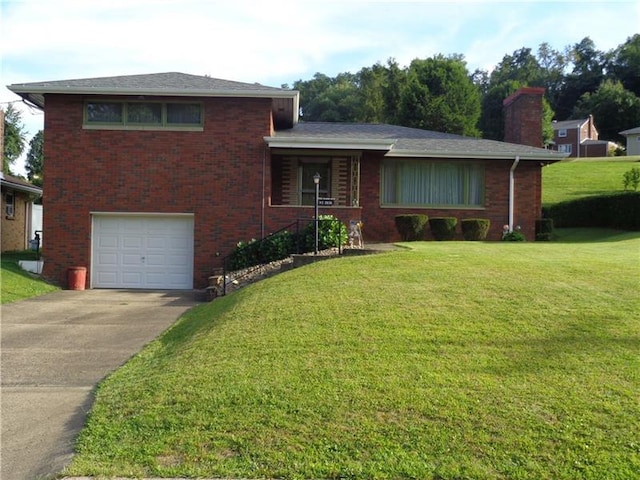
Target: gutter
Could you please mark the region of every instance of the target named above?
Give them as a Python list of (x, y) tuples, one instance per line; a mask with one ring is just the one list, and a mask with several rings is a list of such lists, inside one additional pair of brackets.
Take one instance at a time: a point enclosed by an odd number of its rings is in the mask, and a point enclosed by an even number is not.
[(510, 169), (509, 176), (509, 217), (508, 222), (509, 228), (509, 232), (513, 232), (513, 219), (514, 215), (515, 195), (515, 171), (520, 161), (520, 157), (521, 156), (517, 155)]

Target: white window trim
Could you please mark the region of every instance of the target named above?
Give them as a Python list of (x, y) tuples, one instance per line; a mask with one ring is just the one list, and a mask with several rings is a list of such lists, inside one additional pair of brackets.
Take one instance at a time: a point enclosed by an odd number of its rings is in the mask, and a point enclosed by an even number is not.
[(567, 137), (567, 129), (559, 129), (558, 132), (558, 136), (559, 138), (563, 138)]

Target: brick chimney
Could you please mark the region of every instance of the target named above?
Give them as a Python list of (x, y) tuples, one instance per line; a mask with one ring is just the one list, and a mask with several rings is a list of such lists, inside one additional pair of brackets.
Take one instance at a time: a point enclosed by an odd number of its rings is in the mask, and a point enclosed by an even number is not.
[(505, 120), (504, 137), (505, 142), (527, 145), (540, 148), (543, 148), (542, 129), (542, 99), (545, 89), (540, 87), (524, 87), (519, 89), (503, 101), (504, 115)]

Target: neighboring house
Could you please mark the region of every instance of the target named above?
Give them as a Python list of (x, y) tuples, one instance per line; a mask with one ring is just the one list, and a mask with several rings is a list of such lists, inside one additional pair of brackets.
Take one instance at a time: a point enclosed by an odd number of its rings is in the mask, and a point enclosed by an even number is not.
[(607, 156), (610, 148), (616, 146), (611, 142), (599, 140), (599, 135), (594, 123), (593, 116), (589, 115), (587, 119), (583, 119), (560, 121), (554, 121), (552, 125), (554, 130), (554, 139), (555, 149), (559, 152), (568, 154), (568, 156), (577, 158), (584, 157), (603, 157)]
[(34, 200), (42, 196), (42, 189), (26, 181), (16, 177), (0, 173), (0, 181), (2, 201), (1, 240), (1, 252), (20, 251), (29, 248), (29, 240), (33, 239), (34, 228), (33, 221)]
[(320, 214), (333, 214), (347, 224), (356, 218), (364, 223), (363, 236), (369, 243), (400, 240), (393, 221), (396, 214), (416, 213), (463, 218), (490, 218), (490, 239), (501, 239), (503, 225), (520, 226), (527, 238), (534, 239), (535, 220), (541, 216), (541, 167), (567, 156), (542, 149), (541, 92), (522, 91), (504, 104), (524, 119), (531, 97), (537, 108), (528, 116), (538, 117), (533, 136), (525, 136), (534, 147), (387, 125), (298, 122), (299, 92), (289, 90), (177, 73), (156, 74), (10, 85), (9, 89), (45, 111), (45, 201), (48, 209), (44, 220), (45, 276), (63, 284), (68, 266), (87, 266), (90, 288), (203, 288), (209, 276), (240, 241), (263, 237), (300, 219), (312, 219), (315, 196), (313, 174), (320, 173), (320, 196), (334, 199), (333, 207), (321, 207)]
[(626, 137), (626, 156), (636, 155), (640, 155), (640, 127), (631, 129), (620, 132), (620, 134)]

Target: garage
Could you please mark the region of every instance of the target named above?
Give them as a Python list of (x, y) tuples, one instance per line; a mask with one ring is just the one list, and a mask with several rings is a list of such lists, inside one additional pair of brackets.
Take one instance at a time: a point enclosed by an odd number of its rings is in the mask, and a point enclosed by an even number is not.
[(161, 289), (193, 289), (193, 252), (194, 224), (192, 215), (143, 215), (93, 214), (92, 219), (92, 253), (91, 284), (92, 288)]

